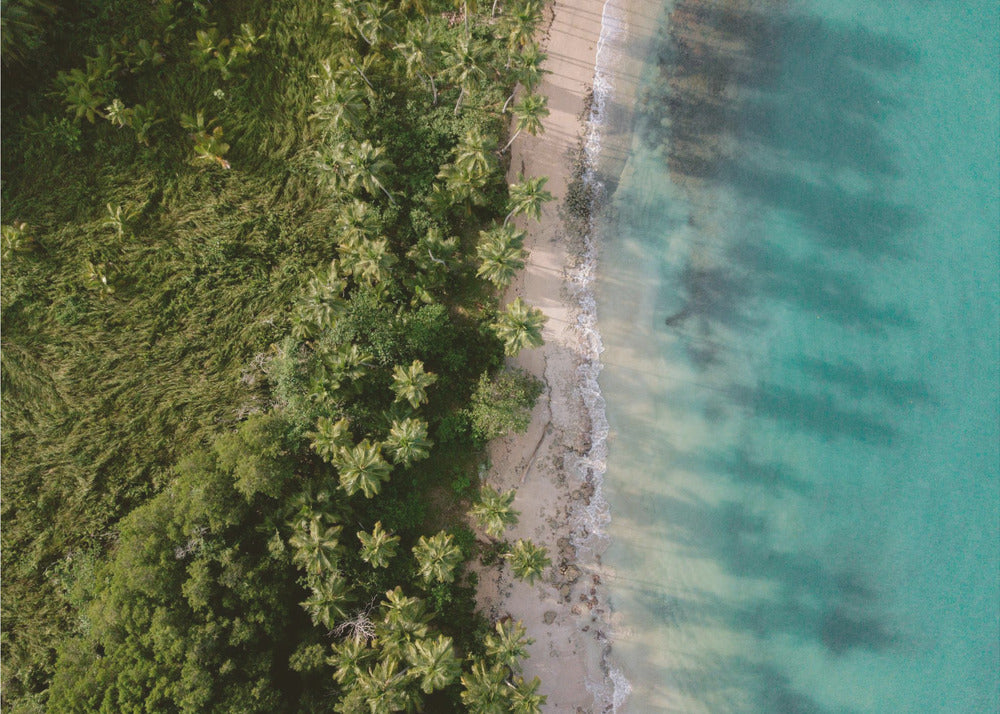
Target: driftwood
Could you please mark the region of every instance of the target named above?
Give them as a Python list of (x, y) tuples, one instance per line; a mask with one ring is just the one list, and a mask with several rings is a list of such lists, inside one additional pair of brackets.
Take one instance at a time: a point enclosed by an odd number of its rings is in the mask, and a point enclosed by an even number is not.
[(533, 464), (540, 448), (544, 440), (549, 433), (551, 426), (551, 421), (546, 423), (541, 436), (536, 445), (531, 455), (527, 464), (522, 472), (519, 482), (519, 485), (523, 485), (527, 475)]

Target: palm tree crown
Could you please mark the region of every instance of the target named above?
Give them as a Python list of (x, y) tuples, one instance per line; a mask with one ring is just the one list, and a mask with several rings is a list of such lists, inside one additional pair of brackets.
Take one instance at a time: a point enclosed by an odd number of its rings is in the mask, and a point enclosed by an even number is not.
[(401, 421), (394, 420), (387, 438), (383, 445), (395, 464), (410, 466), (412, 462), (427, 458), (432, 443), (427, 437), (427, 426), (425, 420), (414, 418), (408, 418)]
[(500, 340), (504, 343), (505, 353), (509, 356), (514, 356), (526, 347), (537, 347), (544, 343), (541, 333), (542, 327), (547, 319), (541, 311), (526, 304), (518, 297), (508, 305), (506, 311), (499, 316), (493, 324), (494, 331)]
[(390, 560), (397, 554), (400, 538), (390, 533), (384, 529), (380, 521), (378, 521), (370, 534), (360, 530), (357, 535), (361, 543), (360, 556), (364, 561), (376, 568), (387, 567)]
[(509, 226), (501, 226), (488, 231), (481, 231), (477, 254), (481, 264), (476, 274), (486, 279), (502, 290), (524, 266), (525, 252), (522, 247), (525, 234)]
[(530, 638), (526, 637), (526, 629), (520, 621), (508, 623), (498, 622), (495, 627), (495, 631), (487, 635), (484, 642), (487, 654), (492, 660), (509, 668), (513, 671), (520, 671), (520, 660), (528, 656), (527, 647), (535, 641)]
[(480, 497), (478, 502), (472, 506), (470, 513), (478, 525), (492, 538), (500, 538), (507, 526), (517, 524), (519, 513), (511, 507), (516, 493), (513, 489), (502, 494), (488, 485), (484, 485), (480, 492)]
[(534, 136), (543, 131), (542, 119), (550, 114), (547, 105), (547, 96), (531, 93), (515, 104), (513, 108), (516, 119), (515, 124), (516, 132), (504, 148), (505, 151), (523, 130)]
[(325, 514), (313, 514), (312, 516), (298, 520), (293, 527), (293, 532), (288, 542), (294, 550), (293, 561), (305, 570), (309, 576), (318, 576), (336, 571), (339, 555), (339, 537), (342, 527), (337, 525), (329, 525), (329, 521)]
[(454, 569), (462, 558), (461, 549), (455, 544), (452, 535), (442, 531), (428, 538), (422, 535), (412, 550), (417, 560), (419, 575), (426, 581), (452, 582), (455, 578)]
[(437, 381), (437, 376), (432, 373), (425, 372), (422, 360), (414, 360), (409, 367), (395, 366), (393, 376), (393, 389), (396, 394), (396, 401), (407, 401), (415, 409), (427, 400), (426, 389)]
[(411, 666), (411, 671), (419, 677), (421, 690), (428, 694), (448, 686), (458, 677), (461, 667), (459, 660), (455, 656), (452, 639), (440, 633), (436, 638), (419, 640), (410, 643), (406, 650), (406, 657)]
[(378, 445), (370, 443), (367, 438), (352, 448), (341, 448), (334, 465), (338, 468), (340, 485), (349, 495), (353, 495), (359, 491), (363, 492), (366, 498), (372, 498), (380, 491), (382, 483), (387, 480), (392, 468), (382, 457)]
[(519, 538), (506, 557), (509, 559), (513, 573), (517, 578), (533, 584), (535, 579), (541, 575), (545, 568), (549, 566), (551, 562), (544, 547), (537, 545)]
[(553, 199), (552, 194), (543, 188), (549, 179), (545, 176), (526, 179), (522, 173), (518, 177), (518, 182), (510, 185), (509, 191), (511, 210), (505, 219), (505, 223), (515, 215), (527, 215), (537, 220), (540, 216), (542, 204)]

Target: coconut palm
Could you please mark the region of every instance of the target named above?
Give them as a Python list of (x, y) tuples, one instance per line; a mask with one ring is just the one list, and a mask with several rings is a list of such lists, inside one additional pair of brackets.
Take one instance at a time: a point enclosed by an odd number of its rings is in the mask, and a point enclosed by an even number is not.
[(387, 657), (380, 660), (361, 677), (354, 686), (359, 690), (371, 714), (387, 714), (403, 710), (414, 711), (419, 702), (415, 699), (415, 695), (407, 688), (413, 677), (408, 670), (399, 671), (400, 661), (393, 657)]
[(486, 201), (486, 195), (484, 190), (489, 178), (489, 171), (476, 171), (453, 164), (445, 164), (437, 176), (446, 182), (442, 189), (438, 183), (432, 187), (432, 193), (428, 200), (431, 207), (438, 215), (444, 215), (451, 206), (456, 203), (463, 203), (467, 206), (472, 205), (484, 205)]
[(460, 87), (460, 93), (455, 105), (454, 114), (458, 114), (462, 101), (486, 75), (484, 68), (483, 51), (480, 43), (465, 36), (446, 46), (441, 53), (447, 75), (452, 81)]
[(398, 550), (400, 538), (390, 533), (384, 529), (380, 521), (378, 521), (370, 534), (360, 530), (357, 535), (361, 543), (359, 554), (361, 558), (375, 568), (387, 567), (389, 562), (396, 554)]
[(525, 47), (532, 41), (535, 29), (540, 22), (542, 15), (542, 5), (535, 0), (527, 0), (516, 9), (513, 14), (509, 15), (509, 28), (507, 32), (508, 46), (512, 52)]
[(340, 71), (334, 69), (329, 60), (325, 60), (321, 64), (319, 73), (310, 77), (318, 82), (319, 88), (313, 100), (313, 114), (308, 118), (320, 124), (324, 137), (343, 129), (354, 129), (361, 126), (368, 113), (368, 106), (365, 100), (365, 95), (354, 75), (345, 75)]
[(498, 622), (495, 627), (495, 631), (486, 636), (484, 642), (486, 654), (492, 661), (508, 667), (512, 671), (521, 671), (520, 659), (528, 657), (527, 646), (533, 643), (534, 639), (526, 637), (526, 629), (520, 621), (508, 623)]
[(411, 259), (422, 272), (434, 274), (446, 273), (449, 267), (450, 260), (458, 248), (458, 241), (453, 237), (445, 238), (440, 228), (432, 227), (407, 251), (407, 257)]
[(477, 275), (492, 283), (497, 289), (502, 290), (506, 288), (517, 273), (524, 268), (526, 254), (523, 248), (513, 245), (494, 242), (481, 243), (477, 248), (477, 256), (480, 262)]
[(484, 485), (480, 491), (479, 499), (470, 510), (470, 514), (479, 527), (483, 528), (488, 536), (500, 539), (506, 527), (514, 525), (518, 522), (519, 512), (512, 508), (512, 504), (515, 497), (515, 491), (512, 489), (504, 493), (499, 492), (488, 485)]
[(443, 530), (428, 538), (422, 535), (412, 550), (418, 565), (418, 573), (425, 582), (437, 581), (442, 582), (452, 582), (455, 578), (454, 570), (462, 558), (461, 549), (455, 544), (452, 536)]
[(350, 589), (345, 578), (340, 573), (334, 572), (324, 577), (311, 580), (310, 597), (300, 605), (309, 613), (314, 625), (318, 626), (321, 624), (328, 629), (332, 628), (338, 619), (347, 617), (346, 607), (349, 599)]
[(346, 168), (345, 180), (347, 189), (353, 192), (358, 186), (374, 196), (380, 189), (393, 204), (395, 200), (385, 185), (385, 175), (395, 170), (393, 164), (384, 155), (385, 147), (376, 147), (366, 140), (359, 143), (352, 143), (347, 152), (342, 155), (342, 160)]
[(549, 566), (551, 562), (544, 547), (535, 545), (530, 541), (519, 539), (505, 557), (510, 561), (512, 572), (518, 579), (526, 581), (532, 585), (535, 579), (541, 575), (545, 568)]
[(469, 672), (462, 674), (461, 679), (464, 688), (461, 694), (461, 699), (471, 714), (509, 714), (510, 704), (508, 697), (508, 688), (505, 684), (505, 673), (503, 667), (498, 664), (494, 664), (489, 667), (481, 660), (476, 659), (473, 663)]
[(496, 141), (492, 136), (485, 134), (478, 128), (471, 128), (463, 134), (455, 148), (455, 165), (474, 174), (481, 174), (488, 173), (496, 164), (496, 158), (494, 154), (496, 147)]
[(538, 694), (537, 691), (542, 681), (536, 676), (528, 683), (520, 675), (511, 682), (507, 682), (511, 704), (511, 714), (541, 714), (542, 708), (546, 703), (548, 696)]
[(428, 623), (430, 619), (424, 601), (417, 598), (404, 595), (398, 585), (395, 589), (386, 593), (386, 599), (382, 604), (382, 619), (375, 624), (376, 638), (383, 652), (388, 655), (401, 658), (405, 657), (407, 649), (412, 643), (426, 637), (428, 633)]
[(407, 401), (415, 409), (427, 400), (426, 389), (437, 381), (437, 376), (432, 373), (425, 372), (422, 360), (414, 360), (409, 367), (395, 366), (393, 374), (393, 389), (396, 394), (396, 402)]
[(354, 638), (349, 638), (333, 646), (333, 655), (327, 659), (327, 663), (334, 668), (333, 680), (348, 688), (360, 676), (367, 671), (365, 664), (371, 659), (373, 652), (364, 641)]
[(370, 285), (376, 285), (385, 281), (390, 277), (393, 266), (399, 261), (390, 251), (386, 237), (375, 240), (365, 240), (361, 241), (351, 262), (351, 270), (355, 278)]
[[(356, 344), (331, 346), (322, 342), (314, 351), (317, 361), (308, 389), (309, 398), (323, 409), (332, 410), (339, 408), (338, 401), (343, 398), (342, 392), (348, 388), (357, 388), (357, 383), (372, 365), (372, 355), (366, 352)], [(340, 452), (333, 450), (324, 459), (333, 464)], [(345, 441), (341, 446), (347, 446)]]
[(342, 418), (336, 421), (326, 416), (320, 416), (317, 421), (315, 431), (305, 433), (306, 437), (311, 439), (310, 447), (327, 463), (336, 460), (337, 455), (342, 448), (348, 445), (350, 436), (348, 418)]
[(542, 327), (547, 319), (541, 311), (526, 304), (518, 297), (508, 305), (505, 312), (501, 314), (493, 324), (494, 331), (498, 338), (504, 343), (505, 353), (509, 356), (516, 356), (524, 347), (537, 347), (544, 343), (541, 333)]
[(517, 81), (530, 92), (540, 83), (543, 74), (549, 72), (541, 67), (542, 63), (547, 59), (547, 54), (541, 51), (537, 43), (529, 42), (517, 56), (515, 69)]
[(541, 63), (547, 58), (546, 54), (540, 51), (537, 43), (529, 42), (520, 53), (513, 54), (510, 59), (512, 79), (514, 83), (514, 89), (505, 102), (501, 110), (501, 114), (506, 113), (508, 106), (515, 98), (518, 83), (530, 93), (538, 86), (543, 75), (549, 71), (541, 68)]
[(526, 179), (523, 174), (519, 174), (517, 183), (509, 185), (510, 211), (504, 221), (504, 225), (515, 215), (527, 215), (537, 220), (540, 216), (542, 205), (553, 199), (552, 194), (543, 188), (549, 179), (544, 176)]
[(289, 543), (294, 550), (293, 562), (305, 570), (308, 576), (318, 576), (336, 571), (339, 559), (339, 536), (343, 527), (336, 525), (331, 525), (328, 518), (323, 514), (314, 514), (306, 518), (301, 518), (294, 523)]
[(359, 12), (357, 16), (357, 29), (360, 36), (369, 46), (373, 47), (390, 39), (395, 33), (395, 25), (399, 18), (399, 13), (387, 3), (376, 1), (360, 3)]
[(435, 58), (439, 50), (437, 42), (437, 34), (433, 25), (422, 26), (417, 23), (409, 23), (404, 40), (395, 46), (399, 59), (402, 60), (406, 76), (410, 78), (418, 77), (428, 85), (432, 93), (432, 104), (436, 106), (438, 99), (437, 87), (434, 76)]
[(460, 662), (455, 656), (452, 638), (439, 634), (435, 639), (416, 640), (406, 647), (406, 658), (411, 666), (410, 671), (419, 678), (421, 691), (428, 694), (448, 686), (459, 676), (461, 668)]
[(547, 105), (547, 96), (531, 93), (526, 96), (514, 105), (515, 123), (516, 132), (502, 150), (503, 151), (510, 147), (523, 130), (534, 136), (543, 131), (542, 119), (550, 114)]
[(389, 433), (382, 447), (387, 451), (395, 464), (402, 464), (408, 467), (413, 462), (427, 458), (432, 443), (427, 437), (427, 426), (424, 420), (416, 418), (408, 418), (401, 420), (393, 420)]
[(382, 457), (378, 446), (365, 439), (354, 447), (341, 449), (334, 464), (338, 468), (340, 485), (349, 496), (360, 491), (369, 499), (377, 495), (381, 488), (382, 483), (388, 479), (392, 467)]

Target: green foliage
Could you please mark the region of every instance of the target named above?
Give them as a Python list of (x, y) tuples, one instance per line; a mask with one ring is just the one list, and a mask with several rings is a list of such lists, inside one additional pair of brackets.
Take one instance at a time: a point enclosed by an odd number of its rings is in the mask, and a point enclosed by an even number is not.
[(232, 471), (235, 488), (249, 500), (259, 493), (272, 498), (277, 498), (288, 488), (288, 482), (294, 477), (295, 465), (292, 455), (296, 446), (287, 437), (290, 426), (279, 412), (270, 412), (251, 416), (233, 433), (220, 435), (215, 445), (220, 467)]
[[(463, 463), (473, 463), (467, 405), (477, 375), (500, 364), (500, 344), (488, 331), (493, 302), (475, 275), (473, 236), (507, 206), (507, 190), (496, 154), (504, 122), (498, 110), (512, 80), (501, 26), (450, 27), (436, 5), (368, 3), (87, 3), (50, 12), (50, 3), (11, 0), (3, 6), (4, 67), (31, 57), (5, 84), (4, 209), (2, 294), (3, 666), (4, 707), (58, 711), (347, 711), (393, 706), (446, 712), (459, 695), (457, 663), (470, 651), (477, 627), (469, 581), (456, 578), (472, 532), (417, 538), (452, 522), (430, 504)], [(338, 642), (334, 657), (356, 655), (351, 666), (328, 662), (320, 642), (347, 622), (364, 622), (367, 604), (397, 587), (423, 589), (431, 603), (401, 622), (386, 607), (377, 614), (379, 641)], [(372, 541), (345, 539), (341, 524), (356, 524)], [(392, 557), (395, 546), (416, 543), (414, 559)]]
[(544, 386), (541, 381), (524, 371), (517, 369), (506, 369), (491, 378), (485, 374), (480, 376), (476, 389), (470, 401), (469, 414), (473, 432), (478, 439), (486, 441), (503, 436), (511, 432), (523, 432), (530, 422), (531, 411)]

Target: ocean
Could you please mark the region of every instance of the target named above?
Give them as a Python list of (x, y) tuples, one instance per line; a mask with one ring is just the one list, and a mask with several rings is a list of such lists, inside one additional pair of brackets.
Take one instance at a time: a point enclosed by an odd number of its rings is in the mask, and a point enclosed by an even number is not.
[(598, 414), (609, 548), (602, 555), (613, 618), (611, 641), (621, 711), (703, 713), (1000, 712), (1000, 6), (989, 0), (805, 0), (793, 1), (687, 0), (619, 6), (609, 2), (598, 65), (590, 151), (600, 195), (593, 237), (597, 260), (594, 306), (601, 343)]

